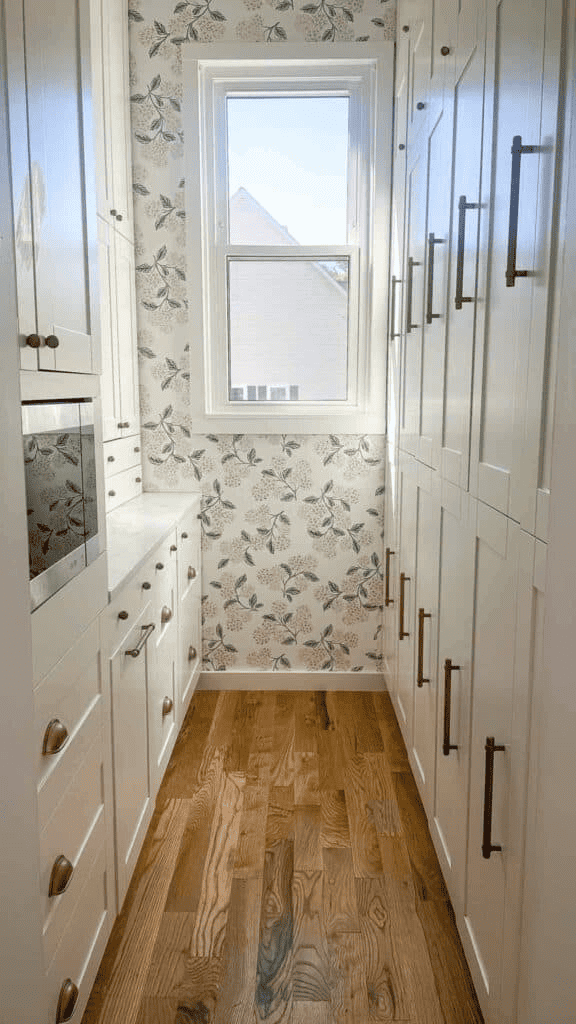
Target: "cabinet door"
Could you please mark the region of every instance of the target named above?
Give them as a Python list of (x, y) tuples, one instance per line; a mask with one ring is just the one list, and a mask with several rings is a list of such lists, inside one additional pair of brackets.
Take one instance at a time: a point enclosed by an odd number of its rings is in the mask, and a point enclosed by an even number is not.
[(433, 812), (430, 820), (431, 832), (456, 914), (463, 912), (466, 857), (468, 782), (470, 742), (471, 673), (475, 536), (475, 503), (464, 491), (443, 480), (442, 485), (439, 551), (440, 571), (439, 586), (438, 685), (435, 794)]
[(179, 604), (178, 619), (178, 633), (179, 655), (178, 662), (179, 682), (177, 690), (178, 704), (177, 723), (181, 724), (199, 677), (202, 656), (201, 645), (201, 619), (200, 588), (199, 584), (189, 589), (184, 598)]
[(133, 245), (115, 230), (114, 235), (113, 311), (115, 318), (118, 359), (120, 418), (116, 423), (117, 436), (131, 435), (139, 432), (139, 408), (138, 385), (136, 305), (135, 292), (135, 266)]
[(418, 512), (417, 463), (409, 457), (401, 454), (399, 458), (398, 488), (399, 527), (398, 594), (396, 626), (398, 633), (397, 688), (394, 696), (397, 715), (407, 748), (411, 750), (413, 723), (415, 608), (417, 517)]
[(107, 101), (109, 116), (107, 139), (108, 160), (111, 178), (111, 205), (108, 212), (115, 222), (116, 229), (129, 240), (133, 240), (132, 162), (131, 151), (128, 34), (128, 18), (125, 4), (116, 0), (103, 0), (108, 31), (106, 35), (109, 91)]
[(135, 658), (126, 652), (135, 649), (143, 637), (146, 626), (152, 625), (151, 608), (149, 603), (140, 614), (134, 626), (111, 660), (112, 709), (116, 824), (116, 853), (118, 906), (121, 907), (153, 810), (153, 802), (149, 767), (148, 744), (147, 661), (151, 660), (146, 644)]
[(420, 416), (421, 406), (421, 374), (424, 286), (426, 206), (427, 140), (422, 134), (417, 145), (410, 146), (408, 162), (406, 197), (406, 221), (404, 309), (404, 328), (401, 391), (399, 444), (403, 450), (415, 456), (419, 455)]
[(157, 618), (155, 632), (151, 640), (150, 654), (148, 670), (148, 715), (151, 789), (154, 797), (158, 790), (176, 738), (176, 720), (178, 700), (176, 675), (177, 635), (176, 623), (173, 619), (165, 625)]
[(473, 350), (477, 303), (477, 285), (480, 208), (480, 192), (482, 161), (482, 132), (484, 73), (484, 37), (473, 33), (468, 20), (461, 19), (460, 28), (466, 33), (460, 41), (458, 55), (464, 54), (453, 91), (454, 112), (453, 169), (450, 282), (448, 295), (441, 470), (444, 477), (465, 490), (468, 486)]
[[(493, 115), (493, 150), (483, 162), (487, 172), (492, 166), (490, 227), (481, 246), (487, 256), (481, 272), (485, 277), (485, 313), (474, 390), (474, 411), (472, 445), (473, 481), (480, 498), (533, 530), (540, 455), (540, 443), (549, 335), (547, 330), (551, 229), (555, 200), (554, 177), (557, 143), (559, 35), (560, 5), (539, 0), (528, 7), (519, 0), (495, 0), (489, 21), (487, 48), (487, 124)], [(550, 93), (547, 97), (548, 120), (542, 123), (543, 72), (549, 65), (546, 43), (549, 35), (555, 39), (556, 58), (545, 83)]]
[[(489, 1020), (502, 1020), (497, 1010), (500, 1004), (505, 904), (509, 867), (509, 856), (513, 843), (511, 829), (515, 827), (511, 812), (511, 785), (517, 752), (512, 726), (514, 687), (514, 661), (518, 557), (520, 534), (519, 526), (504, 516), (478, 501), (477, 507), (476, 550), (473, 591), (474, 609), (474, 640), (472, 660), (472, 683), (473, 687), (471, 739), (468, 850), (462, 937), (478, 995)], [(488, 740), (494, 740), (496, 747), (492, 763), (486, 749)], [(499, 848), (487, 856), (489, 842)], [(493, 784), (490, 788), (490, 762), (493, 766)]]
[(385, 515), (384, 524), (385, 534), (384, 581), (383, 638), (383, 667), (387, 688), (391, 694), (395, 694), (397, 685), (398, 625), (398, 573), (397, 569), (399, 557), (398, 476), (398, 453), (395, 447), (387, 445), (385, 497)]
[(391, 245), (388, 334), (387, 385), (387, 436), (390, 443), (398, 444), (402, 341), (403, 333), (404, 260), (406, 179), (407, 127), (409, 64), (409, 33), (399, 32), (396, 73), (395, 108), (395, 131), (393, 157), (393, 188), (391, 226)]
[(440, 504), (438, 490), (438, 481), (435, 472), (421, 465), (418, 472), (416, 551), (416, 562), (414, 660), (414, 713), (412, 745), (409, 749), (415, 777), (427, 815), (431, 817), (434, 793), (436, 726), (436, 713), (438, 689), (437, 668), (439, 539), (440, 531)]
[(97, 355), (92, 348), (92, 337), (96, 316), (97, 251), (95, 216), (86, 199), (93, 191), (92, 129), (90, 99), (89, 21), (87, 0), (57, 0), (48, 6), (24, 0), (24, 16), (32, 204), (37, 333), (44, 337), (52, 335), (58, 338), (58, 347), (41, 346), (38, 350), (39, 369), (94, 373), (97, 368)]
[(103, 441), (114, 440), (121, 432), (118, 427), (121, 418), (120, 395), (120, 374), (117, 330), (115, 312), (113, 308), (114, 284), (114, 268), (113, 233), (107, 223), (98, 217), (98, 242), (100, 289), (101, 358), (102, 362), (101, 400)]

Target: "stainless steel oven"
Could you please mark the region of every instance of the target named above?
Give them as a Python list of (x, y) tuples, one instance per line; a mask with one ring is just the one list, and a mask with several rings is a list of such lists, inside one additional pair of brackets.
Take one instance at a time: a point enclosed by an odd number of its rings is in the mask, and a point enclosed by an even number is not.
[(32, 611), (38, 607), (97, 557), (101, 551), (98, 518), (93, 404), (91, 399), (24, 402), (22, 408), (29, 550), (30, 582)]

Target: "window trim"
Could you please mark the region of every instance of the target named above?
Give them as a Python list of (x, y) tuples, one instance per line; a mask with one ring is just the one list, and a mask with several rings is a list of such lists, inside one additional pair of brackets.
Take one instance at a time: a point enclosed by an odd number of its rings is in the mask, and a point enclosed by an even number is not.
[[(195, 429), (202, 431), (272, 433), (381, 432), (384, 428), (385, 360), (385, 314), (387, 298), (392, 116), (393, 42), (375, 44), (302, 44), (296, 47), (285, 44), (260, 44), (239, 48), (235, 45), (191, 45), (184, 60), (186, 165), (186, 191), (190, 349), (190, 400)], [(210, 247), (203, 225), (217, 226), (218, 210), (214, 184), (225, 146), (210, 147), (206, 140), (214, 139), (214, 104), (204, 102), (207, 88), (227, 95), (229, 82), (243, 94), (263, 88), (260, 83), (269, 83), (272, 67), (286, 72), (282, 91), (295, 93), (294, 80), (311, 82), (311, 94), (318, 80), (331, 95), (344, 91), (342, 79), (361, 81), (364, 92), (359, 102), (365, 104), (369, 90), (368, 120), (364, 119), (369, 156), (364, 190), (356, 188), (357, 202), (354, 217), (357, 229), (360, 204), (367, 206), (366, 239), (352, 238), (358, 245), (299, 247), (291, 253), (293, 259), (307, 250), (316, 255), (351, 255), (351, 272), (358, 274), (358, 289), (350, 288), (349, 323), (359, 324), (356, 339), (349, 335), (349, 372), (354, 373), (353, 401), (256, 403), (227, 401), (227, 356), (221, 345), (227, 342), (222, 319), (223, 296), (220, 291), (216, 312), (206, 300), (205, 279), (214, 272), (214, 260), (219, 253), (223, 270), (219, 282), (225, 281), (227, 261), (221, 254), (242, 249), (247, 254), (277, 255), (282, 247), (223, 245)], [(220, 210), (218, 230), (214, 232), (221, 244), (227, 225)], [(249, 72), (253, 87), (241, 81)], [(216, 329), (220, 344), (210, 343)], [(213, 152), (213, 160), (205, 160), (204, 152)], [(355, 309), (353, 295), (360, 296)], [(189, 270), (200, 265), (201, 273)]]

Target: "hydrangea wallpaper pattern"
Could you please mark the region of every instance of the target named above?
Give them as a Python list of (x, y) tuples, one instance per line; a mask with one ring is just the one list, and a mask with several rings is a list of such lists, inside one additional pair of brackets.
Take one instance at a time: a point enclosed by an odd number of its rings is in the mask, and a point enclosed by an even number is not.
[(382, 541), (384, 477), (383, 438), (379, 436), (194, 435), (188, 400), (188, 350), (186, 273), (185, 230), (181, 52), (188, 42), (345, 41), (394, 38), (395, 0), (349, 0), (335, 4), (326, 0), (304, 3), (299, 0), (131, 0), (129, 12), (133, 167), (140, 378), (145, 490), (202, 490), (204, 666), (205, 670), (374, 671), (381, 667)]

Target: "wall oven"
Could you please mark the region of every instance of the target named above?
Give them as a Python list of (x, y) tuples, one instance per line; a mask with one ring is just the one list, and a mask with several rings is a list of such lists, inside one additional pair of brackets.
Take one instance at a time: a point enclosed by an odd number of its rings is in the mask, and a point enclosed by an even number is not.
[(31, 599), (32, 610), (37, 608), (98, 556), (101, 550), (97, 506), (96, 461), (94, 430), (94, 412), (92, 399), (84, 399), (24, 402), (22, 406)]

